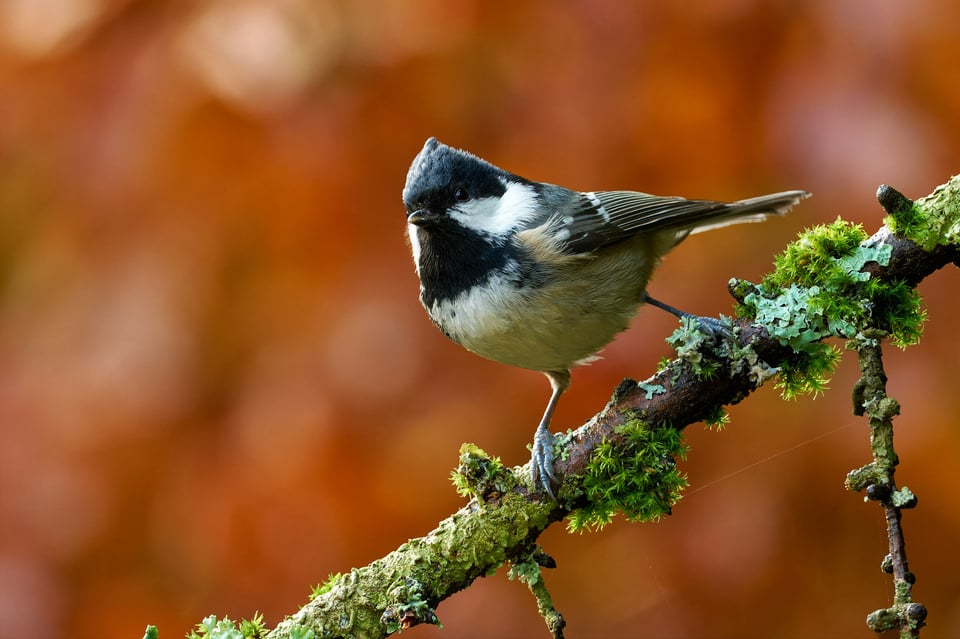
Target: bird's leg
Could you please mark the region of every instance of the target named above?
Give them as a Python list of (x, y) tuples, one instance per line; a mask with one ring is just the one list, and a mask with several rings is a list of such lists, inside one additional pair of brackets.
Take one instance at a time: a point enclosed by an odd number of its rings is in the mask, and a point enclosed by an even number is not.
[(570, 373), (567, 369), (560, 371), (544, 371), (551, 385), (552, 393), (542, 418), (535, 433), (532, 447), (531, 470), (531, 478), (534, 485), (541, 488), (556, 502), (552, 487), (557, 482), (553, 469), (553, 454), (554, 437), (549, 428), (552, 415), (560, 397), (569, 385), (570, 381)]
[(642, 295), (642, 302), (661, 309), (681, 319), (688, 318), (696, 320), (700, 327), (702, 332), (715, 339), (719, 336), (731, 338), (732, 335), (729, 328), (716, 318), (699, 316), (677, 309), (651, 297), (645, 291)]

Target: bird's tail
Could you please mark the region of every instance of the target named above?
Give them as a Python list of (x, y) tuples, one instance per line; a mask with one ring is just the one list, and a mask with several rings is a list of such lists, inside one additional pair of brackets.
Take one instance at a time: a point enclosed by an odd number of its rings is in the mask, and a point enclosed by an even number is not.
[(699, 221), (687, 218), (686, 223), (693, 222), (690, 234), (697, 233), (734, 224), (761, 221), (771, 215), (783, 215), (801, 200), (811, 196), (809, 192), (798, 190), (792, 190), (745, 199), (723, 205), (719, 207), (706, 207), (702, 210), (703, 216)]

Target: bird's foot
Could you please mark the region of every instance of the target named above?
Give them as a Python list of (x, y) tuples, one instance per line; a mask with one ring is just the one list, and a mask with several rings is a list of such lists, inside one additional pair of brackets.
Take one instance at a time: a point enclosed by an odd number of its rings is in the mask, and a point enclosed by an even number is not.
[(643, 302), (661, 309), (681, 319), (687, 319), (697, 322), (700, 332), (717, 342), (723, 339), (733, 339), (734, 335), (728, 323), (716, 318), (699, 316), (678, 309), (652, 298), (645, 291), (641, 298)]
[(532, 447), (531, 468), (531, 479), (535, 488), (539, 488), (549, 496), (552, 501), (557, 502), (553, 492), (553, 487), (557, 482), (553, 469), (555, 437), (545, 424), (541, 424), (535, 434)]
[(730, 325), (722, 320), (717, 318), (692, 315), (688, 315), (689, 318), (697, 322), (700, 332), (712, 339), (715, 343), (725, 339), (730, 340), (735, 339)]

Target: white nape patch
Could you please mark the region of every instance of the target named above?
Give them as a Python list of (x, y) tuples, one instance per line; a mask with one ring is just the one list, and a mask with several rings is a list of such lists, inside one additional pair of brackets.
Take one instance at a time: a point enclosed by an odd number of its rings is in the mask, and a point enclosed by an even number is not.
[(595, 192), (585, 192), (584, 194), (589, 200), (603, 219), (605, 223), (610, 223), (610, 216)]
[(504, 181), (506, 192), (499, 198), (482, 198), (455, 205), (450, 211), (450, 216), (467, 228), (493, 235), (505, 235), (535, 216), (537, 212), (537, 196), (533, 188), (521, 183)]

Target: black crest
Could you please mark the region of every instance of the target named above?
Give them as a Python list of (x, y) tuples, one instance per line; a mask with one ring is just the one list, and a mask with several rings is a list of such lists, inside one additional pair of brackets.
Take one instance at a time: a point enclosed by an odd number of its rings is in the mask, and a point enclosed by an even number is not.
[(503, 170), (468, 152), (448, 146), (431, 137), (426, 142), (423, 148), (413, 161), (409, 169), (403, 193), (404, 204), (409, 212), (420, 208), (445, 207), (450, 205), (458, 188), (465, 188), (470, 198), (499, 197), (505, 192), (504, 179), (512, 176)]

